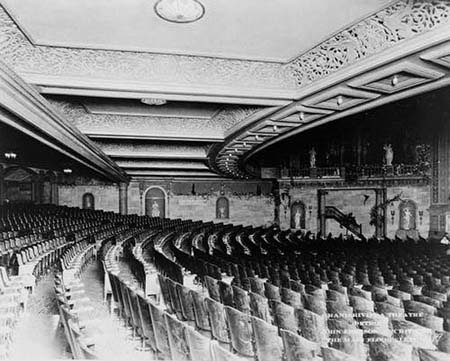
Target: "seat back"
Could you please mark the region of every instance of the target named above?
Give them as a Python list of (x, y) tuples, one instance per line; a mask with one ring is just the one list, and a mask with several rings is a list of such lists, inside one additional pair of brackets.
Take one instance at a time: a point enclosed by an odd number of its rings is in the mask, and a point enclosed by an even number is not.
[(232, 347), (236, 352), (242, 356), (249, 357), (254, 357), (255, 353), (253, 347), (253, 333), (251, 321), (250, 316), (235, 309), (226, 305), (225, 307), (226, 316), (230, 332), (230, 336)]
[(190, 361), (190, 353), (189, 346), (187, 341), (186, 332), (186, 328), (185, 324), (177, 319), (173, 316), (165, 312), (164, 316), (166, 324), (169, 342), (171, 355), (172, 360), (186, 361)]
[(258, 361), (283, 361), (283, 347), (281, 339), (278, 335), (278, 328), (259, 318), (251, 316), (252, 325), (254, 333), (255, 346), (255, 350), (256, 356)]

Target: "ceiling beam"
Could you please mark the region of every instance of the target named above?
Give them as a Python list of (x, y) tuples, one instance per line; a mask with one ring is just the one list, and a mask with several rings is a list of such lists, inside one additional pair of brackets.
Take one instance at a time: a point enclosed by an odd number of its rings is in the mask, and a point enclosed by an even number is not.
[(127, 177), (123, 171), (81, 132), (55, 112), (50, 104), (31, 86), (24, 81), (5, 64), (0, 60), (0, 121), (28, 135), (109, 179), (116, 181), (127, 181)]

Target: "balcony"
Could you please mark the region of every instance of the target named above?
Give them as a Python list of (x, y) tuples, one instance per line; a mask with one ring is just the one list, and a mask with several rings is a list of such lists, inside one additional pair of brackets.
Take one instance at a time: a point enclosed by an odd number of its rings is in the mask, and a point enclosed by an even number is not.
[(297, 168), (285, 168), (281, 170), (281, 178), (301, 183), (322, 182), (355, 184), (380, 183), (404, 184), (428, 183), (431, 173), (429, 165), (420, 165), (416, 164), (412, 165), (399, 164), (394, 166), (376, 165), (369, 165), (346, 167), (337, 167)]

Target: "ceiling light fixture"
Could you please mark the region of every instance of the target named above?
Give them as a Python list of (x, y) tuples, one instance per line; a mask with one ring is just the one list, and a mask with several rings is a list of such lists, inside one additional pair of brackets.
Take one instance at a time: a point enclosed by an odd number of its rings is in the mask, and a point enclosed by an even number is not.
[(142, 97), (141, 102), (147, 105), (151, 105), (158, 106), (163, 105), (167, 103), (167, 100), (163, 99), (153, 98), (143, 98)]
[(203, 17), (205, 13), (205, 9), (203, 5), (199, 1), (195, 0), (160, 0), (156, 2), (154, 8), (155, 12), (158, 16), (164, 20), (171, 22), (180, 23), (189, 23), (197, 21)]
[(4, 157), (7, 159), (16, 159), (17, 155), (16, 153), (12, 152), (6, 152), (8, 153), (4, 153)]
[(72, 173), (72, 169), (68, 168), (64, 169), (63, 168), (63, 172), (66, 174), (71, 174)]

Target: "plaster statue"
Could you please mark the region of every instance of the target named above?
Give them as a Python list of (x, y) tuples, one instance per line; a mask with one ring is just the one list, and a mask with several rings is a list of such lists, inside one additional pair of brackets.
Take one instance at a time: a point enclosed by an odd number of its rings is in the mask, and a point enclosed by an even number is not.
[(383, 148), (385, 152), (385, 162), (387, 166), (392, 166), (393, 158), (394, 154), (393, 152), (392, 145), (390, 144), (385, 144)]
[(310, 168), (316, 168), (316, 152), (314, 148), (314, 147), (309, 151), (310, 159)]
[(160, 217), (160, 211), (159, 206), (156, 201), (153, 201), (151, 214), (153, 218), (154, 217)]
[(225, 212), (225, 208), (224, 207), (220, 207), (219, 210), (219, 218), (226, 218)]
[(411, 229), (411, 219), (412, 215), (411, 211), (407, 206), (403, 211), (403, 219), (404, 229), (407, 230)]
[(297, 209), (294, 217), (295, 229), (300, 229), (301, 227), (301, 213), (298, 207)]

